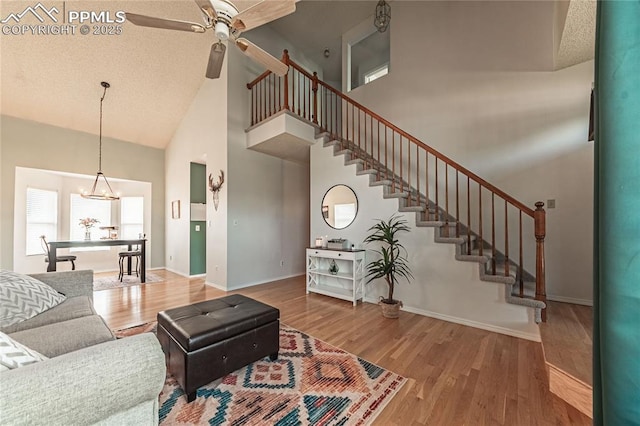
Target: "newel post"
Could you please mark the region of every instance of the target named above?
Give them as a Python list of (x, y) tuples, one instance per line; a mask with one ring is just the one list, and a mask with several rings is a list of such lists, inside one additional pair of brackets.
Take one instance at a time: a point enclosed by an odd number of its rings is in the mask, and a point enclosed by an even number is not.
[(317, 125), (318, 123), (318, 118), (317, 114), (318, 108), (317, 97), (318, 85), (318, 81), (317, 72), (314, 72), (313, 75), (312, 83), (313, 99), (313, 123)]
[[(284, 76), (284, 103), (282, 107), (284, 109), (288, 110), (290, 109), (289, 102), (289, 86), (288, 71)], [(283, 53), (282, 62), (289, 66), (290, 64), (288, 52), (289, 51), (285, 49)]]
[[(534, 212), (534, 216), (536, 245), (536, 290), (535, 299), (546, 303), (545, 261), (544, 246), (544, 241), (546, 234), (546, 213), (544, 209), (544, 203), (540, 201), (535, 203), (536, 209)], [(546, 322), (546, 309), (543, 309), (541, 313), (543, 322)]]

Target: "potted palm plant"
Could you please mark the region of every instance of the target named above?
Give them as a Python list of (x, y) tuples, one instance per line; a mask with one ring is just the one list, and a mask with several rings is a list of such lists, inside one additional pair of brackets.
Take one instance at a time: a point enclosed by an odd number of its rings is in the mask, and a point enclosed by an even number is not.
[(398, 318), (399, 314), (399, 309), (403, 306), (402, 302), (394, 299), (394, 291), (400, 277), (409, 281), (413, 276), (408, 265), (407, 256), (407, 251), (397, 238), (397, 234), (410, 231), (406, 220), (402, 219), (394, 214), (388, 221), (380, 220), (368, 230), (369, 234), (364, 240), (365, 244), (374, 243), (381, 243), (380, 250), (373, 250), (380, 255), (380, 258), (367, 264), (367, 283), (379, 278), (384, 278), (388, 286), (388, 296), (386, 299), (382, 297), (379, 303), (382, 309), (383, 316), (387, 318)]

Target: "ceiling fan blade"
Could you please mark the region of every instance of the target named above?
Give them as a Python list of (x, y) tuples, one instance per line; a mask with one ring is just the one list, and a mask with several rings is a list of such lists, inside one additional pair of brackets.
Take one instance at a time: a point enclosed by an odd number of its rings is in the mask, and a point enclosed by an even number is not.
[(231, 26), (235, 29), (241, 31), (249, 30), (274, 20), (292, 13), (296, 10), (295, 0), (265, 0), (252, 6), (241, 12), (232, 19)]
[(280, 76), (284, 76), (288, 71), (288, 66), (256, 45), (244, 38), (240, 38), (236, 40), (236, 45), (242, 52), (253, 60)]
[(217, 14), (213, 6), (209, 0), (195, 0), (195, 1), (204, 14), (205, 14), (211, 24), (214, 22), (217, 16)]
[(204, 26), (196, 23), (158, 18), (126, 12), (126, 19), (132, 23), (139, 26), (176, 30), (199, 33), (203, 33), (207, 30)]
[(206, 78), (213, 79), (219, 78), (221, 71), (226, 49), (226, 47), (223, 43), (219, 42), (213, 44), (211, 48), (208, 64), (206, 72)]

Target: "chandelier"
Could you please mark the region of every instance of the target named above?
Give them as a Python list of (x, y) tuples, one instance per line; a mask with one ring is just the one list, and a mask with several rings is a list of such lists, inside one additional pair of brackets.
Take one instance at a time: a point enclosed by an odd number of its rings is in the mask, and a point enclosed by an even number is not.
[(390, 12), (390, 6), (383, 0), (379, 0), (377, 4), (376, 9), (374, 20), (374, 25), (379, 32), (385, 32), (389, 25), (391, 17)]
[[(103, 105), (103, 101), (106, 95), (106, 91), (110, 87), (110, 83), (102, 81), (101, 86), (105, 89), (100, 100), (100, 116), (99, 139), (99, 165), (97, 174), (90, 193), (85, 191), (80, 195), (84, 198), (98, 200), (105, 200), (110, 201), (115, 200), (119, 200), (119, 196), (114, 193), (106, 177), (102, 171), (102, 127)], [(99, 184), (104, 181), (103, 185)]]

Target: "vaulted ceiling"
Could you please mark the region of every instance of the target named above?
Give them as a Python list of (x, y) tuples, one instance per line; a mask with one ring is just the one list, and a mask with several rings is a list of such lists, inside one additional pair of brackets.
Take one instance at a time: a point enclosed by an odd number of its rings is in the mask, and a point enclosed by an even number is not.
[[(7, 115), (90, 133), (98, 134), (99, 100), (102, 93), (101, 81), (108, 81), (111, 85), (104, 103), (103, 135), (153, 147), (164, 148), (170, 140), (203, 81), (209, 49), (214, 40), (213, 32), (199, 34), (137, 27), (125, 21), (121, 34), (106, 35), (83, 34), (63, 35), (0, 34), (0, 54), (1, 113)], [(297, 4), (298, 11), (266, 26), (287, 39), (323, 68), (326, 79), (338, 79), (341, 74), (341, 35), (373, 14), (376, 1), (323, 1), (303, 0)], [(562, 34), (557, 48), (556, 67), (565, 67), (593, 58), (593, 43), (595, 28), (595, 1), (574, 0), (569, 2), (558, 2), (559, 20), (556, 30)], [(46, 7), (82, 11), (123, 11), (201, 23), (201, 13), (193, 0), (149, 1), (141, 0), (119, 1), (84, 0), (63, 2), (41, 0)], [(0, 21), (33, 5), (38, 1), (1, 1), (0, 6)], [(233, 1), (241, 10), (256, 1)], [(392, 27), (402, 23), (393, 21), (394, 2), (390, 1), (392, 12)], [(323, 53), (327, 47), (331, 53), (326, 59)], [(32, 21), (21, 23), (39, 24), (32, 16)], [(424, 1), (426, 14), (430, 2)], [(246, 33), (247, 38), (251, 38), (252, 31)], [(270, 52), (278, 57), (282, 52)], [(415, 28), (417, 37), (421, 29)]]

